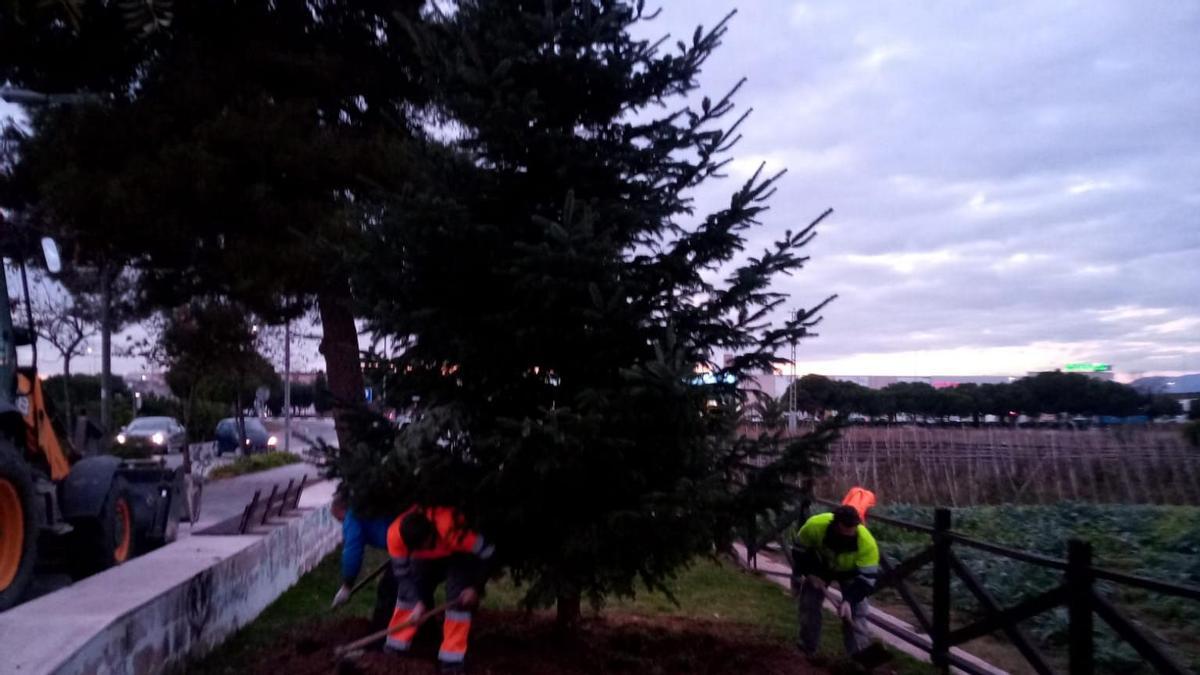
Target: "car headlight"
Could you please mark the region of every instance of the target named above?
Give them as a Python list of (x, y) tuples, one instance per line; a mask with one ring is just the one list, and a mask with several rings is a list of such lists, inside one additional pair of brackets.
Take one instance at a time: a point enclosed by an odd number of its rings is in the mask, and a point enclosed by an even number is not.
[(278, 440), (274, 435), (268, 437), (267, 444), (270, 447), (276, 447)]
[(152, 442), (156, 445), (163, 445), (165, 441), (164, 435), (160, 432), (155, 432), (151, 438)]
[(116, 437), (116, 440), (118, 444), (125, 444), (127, 439), (125, 435), (123, 433), (119, 433)]

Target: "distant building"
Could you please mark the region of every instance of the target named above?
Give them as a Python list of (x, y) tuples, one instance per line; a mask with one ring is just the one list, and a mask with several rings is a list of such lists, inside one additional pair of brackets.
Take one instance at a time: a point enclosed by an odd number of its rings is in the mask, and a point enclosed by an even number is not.
[[(1111, 364), (1087, 362), (1075, 362), (1066, 364), (1061, 368), (1061, 372), (1075, 374), (1081, 374), (1093, 379), (1113, 382), (1115, 375)], [(1031, 375), (1035, 375), (1039, 373), (1028, 373)]]
[(122, 376), (130, 392), (139, 393), (144, 396), (171, 397), (172, 393), (165, 379), (166, 374), (162, 372), (136, 372)]
[(320, 375), (324, 371), (314, 371), (312, 372), (292, 372), (290, 379), (293, 384), (302, 384), (313, 385), (319, 373)]

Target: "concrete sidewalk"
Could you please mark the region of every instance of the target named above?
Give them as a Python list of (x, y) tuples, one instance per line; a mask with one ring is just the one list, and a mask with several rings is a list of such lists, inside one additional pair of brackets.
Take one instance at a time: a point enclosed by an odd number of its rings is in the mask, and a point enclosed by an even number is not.
[[(305, 475), (309, 486), (320, 480), (321, 470), (313, 465), (301, 462), (263, 471), (205, 483), (201, 500), (200, 517), (192, 527), (181, 523), (180, 538), (199, 531), (235, 516), (240, 516), (256, 491), (261, 491), (261, 498), (266, 499), (273, 485), (278, 487), (281, 492), (291, 479), (297, 486)], [(305, 494), (311, 488), (305, 487)]]
[(27, 675), (47, 673), (112, 674), (156, 673), (185, 659), (206, 652), (256, 616), (339, 544), (340, 527), (327, 510), (335, 484), (323, 481), (307, 487), (300, 501), (301, 512), (253, 534), (233, 536), (193, 536), (0, 614), (0, 673)]

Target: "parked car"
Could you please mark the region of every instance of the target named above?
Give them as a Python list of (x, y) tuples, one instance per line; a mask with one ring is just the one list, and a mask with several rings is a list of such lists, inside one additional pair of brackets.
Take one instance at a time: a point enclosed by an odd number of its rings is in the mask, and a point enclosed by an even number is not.
[(186, 432), (183, 426), (175, 419), (171, 417), (152, 416), (135, 418), (115, 436), (120, 454), (161, 454), (175, 452), (182, 452), (187, 443)]
[(276, 449), (278, 439), (267, 431), (260, 420), (252, 417), (245, 417), (243, 421), (243, 433), (239, 434), (237, 420), (233, 418), (221, 419), (216, 428), (217, 451), (219, 455), (228, 452), (233, 452), (240, 448), (247, 454), (254, 452), (264, 452)]

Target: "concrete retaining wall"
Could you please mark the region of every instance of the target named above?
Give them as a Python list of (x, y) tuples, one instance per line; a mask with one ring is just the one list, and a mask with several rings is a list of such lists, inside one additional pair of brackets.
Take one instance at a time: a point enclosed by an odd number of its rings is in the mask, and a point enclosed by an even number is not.
[(300, 504), (310, 509), (260, 533), (237, 536), (194, 536), (0, 615), (0, 673), (90, 675), (157, 673), (185, 659), (204, 654), (255, 617), (339, 544), (340, 526), (329, 513), (328, 503), (332, 488), (327, 482), (307, 489)]

